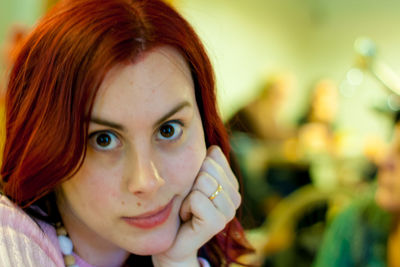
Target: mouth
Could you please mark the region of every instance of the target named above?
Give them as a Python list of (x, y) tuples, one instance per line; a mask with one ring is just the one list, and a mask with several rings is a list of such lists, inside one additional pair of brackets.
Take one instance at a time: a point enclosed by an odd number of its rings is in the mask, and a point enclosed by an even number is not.
[(169, 217), (172, 210), (174, 197), (168, 204), (164, 206), (153, 211), (147, 212), (142, 214), (138, 216), (130, 217), (122, 217), (122, 218), (128, 225), (144, 229), (147, 229), (154, 228), (164, 223)]

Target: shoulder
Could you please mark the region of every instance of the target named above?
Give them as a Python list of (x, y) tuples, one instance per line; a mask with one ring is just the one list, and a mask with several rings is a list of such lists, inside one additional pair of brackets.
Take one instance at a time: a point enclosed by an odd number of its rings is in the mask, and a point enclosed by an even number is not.
[(9, 200), (6, 196), (0, 195), (0, 266), (63, 266), (63, 262), (61, 254), (56, 246), (34, 220), (30, 217), (21, 209)]
[(390, 225), (391, 215), (378, 206), (375, 201), (374, 195), (370, 195), (364, 198), (358, 199), (354, 202), (340, 214), (338, 215), (333, 224), (334, 224), (336, 220), (336, 226), (343, 225), (343, 228), (349, 228), (349, 226), (354, 226), (359, 228), (360, 225), (365, 227), (367, 229), (376, 228), (376, 227), (387, 230), (386, 228)]
[(7, 228), (14, 229), (19, 231), (28, 233), (34, 231), (38, 228), (37, 224), (23, 211), (13, 203), (9, 199), (3, 195), (0, 195), (0, 226), (4, 231), (6, 227)]
[(387, 237), (390, 224), (390, 214), (384, 211), (377, 206), (372, 195), (364, 198), (357, 199), (335, 217), (325, 233), (323, 242), (317, 256), (315, 266), (364, 266), (364, 263), (372, 258), (384, 260), (384, 251), (385, 241)]
[(361, 238), (362, 239), (371, 232), (377, 232), (381, 231), (386, 232), (387, 228), (390, 224), (390, 214), (378, 207), (372, 197), (367, 197), (367, 198), (356, 200), (336, 216), (328, 229), (330, 233), (331, 239), (335, 240), (342, 239), (347, 243), (356, 242)]

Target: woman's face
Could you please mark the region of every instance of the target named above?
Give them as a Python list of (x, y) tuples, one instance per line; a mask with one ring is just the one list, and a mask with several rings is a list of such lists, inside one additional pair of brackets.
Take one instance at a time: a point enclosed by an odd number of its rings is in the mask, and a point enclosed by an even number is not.
[(392, 144), (384, 160), (380, 165), (378, 172), (378, 186), (377, 191), (375, 197), (379, 205), (384, 209), (390, 212), (400, 214), (400, 126), (398, 123), (395, 128), (394, 139)]
[(194, 85), (188, 65), (178, 51), (170, 47), (159, 47), (144, 54), (133, 64), (116, 66), (106, 75), (96, 98), (89, 127), (89, 137), (86, 157), (80, 170), (69, 180), (63, 183), (57, 193), (59, 210), (76, 249), (81, 256), (93, 254), (93, 249), (104, 252), (125, 250), (135, 254), (149, 255), (164, 251), (172, 245), (180, 223), (179, 212), (182, 202), (190, 190), (206, 155), (206, 149), (201, 119), (194, 94)]

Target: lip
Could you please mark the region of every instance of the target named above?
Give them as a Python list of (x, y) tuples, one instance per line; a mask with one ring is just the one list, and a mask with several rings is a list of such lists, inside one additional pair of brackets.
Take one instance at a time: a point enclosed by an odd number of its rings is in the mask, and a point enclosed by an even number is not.
[(130, 217), (123, 217), (122, 219), (128, 224), (132, 226), (144, 229), (147, 229), (154, 228), (162, 224), (168, 219), (173, 207), (173, 198), (168, 204), (164, 206), (153, 211), (147, 212), (142, 214), (138, 216)]

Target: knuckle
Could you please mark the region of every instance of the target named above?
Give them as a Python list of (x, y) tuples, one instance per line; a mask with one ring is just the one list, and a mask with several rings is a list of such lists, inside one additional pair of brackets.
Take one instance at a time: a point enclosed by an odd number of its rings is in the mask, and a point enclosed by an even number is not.
[(199, 189), (201, 191), (207, 192), (211, 189), (209, 188), (217, 188), (218, 184), (218, 183), (211, 175), (206, 172), (201, 172), (201, 173), (198, 178), (196, 183), (195, 188)]
[(233, 182), (235, 189), (235, 190), (239, 190), (239, 183), (237, 178), (236, 177), (235, 175), (233, 181)]
[(229, 165), (228, 161), (226, 156), (222, 150), (219, 146), (216, 146), (211, 150), (209, 155), (217, 161), (221, 163), (219, 164), (225, 165)]
[(227, 222), (225, 218), (225, 216), (218, 216), (218, 218), (216, 219), (214, 224), (212, 224), (213, 230), (216, 234), (217, 233), (223, 230), (224, 229)]
[(210, 176), (211, 175), (207, 172), (203, 170), (200, 170), (200, 171), (198, 175), (199, 179), (198, 177), (198, 180), (204, 180), (205, 178)]
[(213, 175), (219, 176), (222, 177), (227, 178), (228, 176), (225, 172), (224, 168), (216, 161), (213, 159), (209, 157), (207, 157), (204, 161), (202, 167), (201, 166), (201, 171), (207, 172)]
[(210, 169), (212, 167), (211, 163), (211, 159), (207, 156), (204, 160), (200, 170), (203, 171)]
[(228, 221), (232, 220), (236, 214), (236, 209), (234, 208), (230, 208), (227, 213), (227, 217)]
[(203, 195), (200, 191), (196, 190), (192, 191), (192, 192), (189, 197), (189, 201), (191, 204), (200, 203), (198, 202), (202, 201)]
[(214, 145), (210, 147), (209, 155), (212, 156), (221, 156), (222, 153), (223, 155), (221, 148), (219, 147), (220, 146)]
[(209, 156), (208, 155), (204, 161), (204, 167), (211, 168), (213, 168), (216, 164), (215, 160)]
[(236, 192), (236, 199), (234, 203), (235, 203), (235, 208), (237, 209), (240, 205), (242, 201), (242, 197), (240, 193)]
[(211, 180), (210, 178), (211, 178), (209, 174), (206, 172), (205, 171), (201, 171), (199, 174), (198, 178), (197, 183), (199, 186), (203, 186)]

